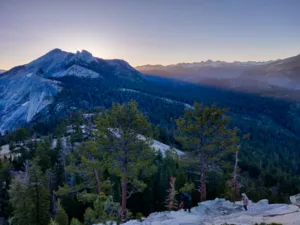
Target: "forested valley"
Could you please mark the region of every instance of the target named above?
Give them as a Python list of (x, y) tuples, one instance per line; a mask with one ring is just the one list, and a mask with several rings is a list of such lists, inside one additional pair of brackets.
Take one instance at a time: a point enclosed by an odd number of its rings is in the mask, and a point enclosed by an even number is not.
[[(69, 77), (56, 78), (63, 86), (63, 91), (57, 95), (54, 103), (36, 117), (34, 122), (14, 131), (3, 134), (0, 140), (1, 146), (8, 145), (10, 152), (2, 156), (0, 168), (1, 182), (1, 212), (7, 224), (25, 225), (34, 224), (93, 224), (112, 220), (121, 222), (130, 218), (140, 218), (156, 211), (171, 210), (178, 208), (179, 193), (191, 193), (193, 205), (203, 200), (223, 197), (233, 201), (240, 199), (240, 193), (246, 192), (249, 198), (254, 201), (266, 198), (273, 202), (287, 202), (290, 195), (298, 193), (300, 188), (299, 167), (300, 152), (298, 148), (300, 143), (299, 134), (300, 109), (298, 103), (227, 91), (148, 76), (147, 81), (130, 82), (114, 79), (109, 80)], [(170, 151), (164, 154), (151, 148), (152, 138), (170, 146)], [(174, 154), (173, 148), (184, 150), (184, 157)], [(172, 187), (177, 191), (177, 196), (170, 195)], [(234, 169), (234, 164), (238, 158), (238, 168)]]

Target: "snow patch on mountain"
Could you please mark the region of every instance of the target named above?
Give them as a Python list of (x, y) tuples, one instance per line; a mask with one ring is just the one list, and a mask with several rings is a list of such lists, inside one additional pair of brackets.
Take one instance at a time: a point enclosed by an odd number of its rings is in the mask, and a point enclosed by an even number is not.
[(63, 77), (68, 75), (69, 76), (85, 77), (96, 78), (100, 77), (99, 73), (97, 73), (93, 71), (78, 65), (75, 64), (73, 65), (67, 69), (53, 74), (52, 77)]

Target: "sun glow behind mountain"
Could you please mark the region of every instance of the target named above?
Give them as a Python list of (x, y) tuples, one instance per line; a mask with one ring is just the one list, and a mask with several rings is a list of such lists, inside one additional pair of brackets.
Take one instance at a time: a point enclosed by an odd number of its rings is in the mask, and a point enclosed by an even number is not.
[[(86, 50), (93, 54), (94, 56), (107, 59), (115, 58), (113, 52), (113, 47), (105, 38), (97, 37), (87, 34), (76, 34), (76, 33), (70, 36), (73, 38), (66, 38), (62, 40), (60, 40), (61, 45), (64, 46), (63, 49), (69, 52), (71, 52), (76, 53), (77, 51)], [(55, 47), (48, 49), (50, 50), (57, 47), (60, 47), (60, 45), (56, 45)]]

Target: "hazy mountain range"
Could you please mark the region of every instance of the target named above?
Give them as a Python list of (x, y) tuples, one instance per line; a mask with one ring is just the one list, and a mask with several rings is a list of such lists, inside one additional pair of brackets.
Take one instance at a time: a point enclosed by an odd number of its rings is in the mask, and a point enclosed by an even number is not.
[[(300, 55), (286, 59), (266, 62), (236, 62), (230, 63), (218, 61), (209, 61), (197, 63), (185, 63), (167, 66), (155, 65), (148, 65), (134, 68), (122, 59), (106, 60), (95, 57), (85, 50), (75, 53), (66, 52), (59, 49), (55, 49), (27, 64), (15, 67), (8, 71), (3, 72), (0, 76), (0, 132), (13, 129), (31, 121), (38, 117), (43, 120), (49, 117), (66, 115), (70, 110), (85, 109), (92, 109), (96, 107), (109, 107), (112, 102), (125, 102), (135, 98), (155, 121), (161, 121), (161, 116), (166, 116), (166, 120), (170, 118), (163, 112), (170, 109), (179, 111), (196, 100), (209, 104), (215, 102), (224, 107), (230, 107), (233, 111), (242, 108), (238, 104), (232, 105), (232, 100), (241, 102), (244, 95), (221, 91), (222, 89), (211, 88), (208, 86), (215, 86), (236, 91), (251, 92), (267, 95), (292, 98), (300, 101)], [(207, 85), (208, 87), (192, 84), (188, 82)], [(161, 107), (152, 108), (153, 104)], [(251, 97), (249, 100), (258, 102)], [(240, 115), (240, 118), (248, 118)]]
[(136, 69), (145, 74), (170, 78), (176, 79), (184, 81), (208, 85), (239, 91), (256, 93), (271, 96), (290, 98), (300, 100), (300, 55), (292, 57), (275, 61), (257, 62), (234, 62), (230, 63), (221, 61), (213, 61), (209, 60), (204, 62), (188, 63), (181, 63), (173, 65), (161, 66), (163, 65), (146, 65), (136, 67)]

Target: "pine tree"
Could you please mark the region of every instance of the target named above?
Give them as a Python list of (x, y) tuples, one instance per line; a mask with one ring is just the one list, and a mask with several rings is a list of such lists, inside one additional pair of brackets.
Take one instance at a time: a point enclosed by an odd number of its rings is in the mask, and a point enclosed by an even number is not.
[(49, 223), (49, 225), (59, 225), (55, 220), (51, 219)]
[(58, 154), (62, 152), (63, 150), (63, 146), (62, 139), (61, 138), (57, 138), (56, 147), (55, 145), (55, 150), (56, 150)]
[(181, 188), (180, 189), (181, 194), (182, 193), (186, 193), (191, 194), (192, 192), (195, 188), (194, 183), (185, 183), (183, 187)]
[(154, 156), (154, 151), (149, 146), (150, 139), (145, 138), (141, 138), (140, 134), (148, 134), (151, 130), (150, 126), (146, 118), (138, 110), (136, 102), (132, 101), (127, 104), (113, 104), (112, 108), (98, 117), (97, 124), (98, 131), (97, 134), (97, 141), (100, 147), (109, 172), (119, 177), (120, 177), (122, 186), (122, 220), (125, 221), (127, 217), (127, 200), (133, 193), (138, 192), (145, 188), (145, 184), (138, 179), (138, 175), (148, 176), (153, 172), (152, 159)]
[(81, 142), (83, 139), (83, 135), (81, 127), (78, 125), (76, 125), (75, 128), (75, 137), (76, 141)]
[(198, 166), (200, 178), (200, 185), (199, 190), (201, 194), (200, 199), (205, 202), (206, 199), (206, 174), (210, 166), (214, 163), (220, 161), (221, 157), (236, 149), (239, 139), (237, 136), (238, 129), (229, 129), (228, 126), (230, 122), (230, 118), (226, 114), (227, 110), (218, 108), (214, 104), (210, 107), (203, 107), (200, 103), (195, 103), (193, 109), (185, 109), (185, 115), (177, 120), (176, 119), (177, 128), (179, 135), (177, 138), (180, 142), (184, 144), (187, 149), (189, 149), (192, 154), (192, 159)]
[(14, 142), (12, 141), (10, 141), (9, 144), (9, 148), (10, 158), (13, 159), (14, 158), (16, 153), (17, 153), (16, 150), (16, 146)]
[(54, 170), (56, 177), (57, 185), (59, 185), (63, 183), (63, 181), (67, 182), (67, 176), (65, 168), (66, 166), (66, 158), (62, 141), (62, 139), (58, 137), (55, 149), (55, 154), (56, 164)]
[(29, 172), (28, 194), (30, 198), (34, 205), (33, 210), (34, 217), (32, 218), (33, 222), (32, 225), (36, 224), (37, 225), (41, 225), (48, 224), (50, 220), (50, 195), (46, 185), (45, 177), (41, 172), (41, 168), (34, 164), (30, 167)]
[[(112, 196), (107, 196), (106, 197), (104, 193), (99, 194), (101, 195), (93, 195), (97, 198), (92, 202), (93, 204), (93, 208), (87, 208), (84, 215), (84, 224), (89, 225), (98, 224), (96, 223), (106, 224), (107, 221), (111, 221), (120, 222), (121, 220), (121, 209), (120, 204), (113, 201)], [(90, 202), (92, 196), (88, 196), (90, 195), (86, 193), (78, 197), (83, 201)]]
[(4, 158), (5, 159), (0, 159), (0, 183), (2, 184), (0, 187), (0, 211), (4, 212), (3, 213), (5, 218), (7, 218), (8, 217), (10, 212), (9, 207), (9, 201), (8, 188), (10, 183), (11, 177), (10, 170), (11, 172), (12, 165), (8, 160)]
[(20, 128), (16, 130), (14, 136), (15, 143), (16, 142), (18, 143), (19, 142), (23, 143), (29, 136), (29, 132), (24, 128)]
[(42, 141), (42, 142), (37, 144), (37, 147), (35, 151), (35, 159), (34, 159), (36, 163), (41, 169), (44, 172), (51, 167), (51, 156), (50, 154), (55, 152), (50, 148), (50, 144), (46, 141)]
[(72, 218), (70, 225), (82, 225), (82, 224), (78, 219), (74, 218)]
[(104, 179), (103, 173), (105, 169), (104, 163), (100, 153), (99, 149), (94, 141), (88, 141), (84, 142), (73, 151), (70, 155), (69, 160), (69, 164), (66, 168), (66, 170), (72, 179), (75, 178), (72, 182), (69, 182), (62, 187), (60, 187), (57, 193), (60, 197), (61, 196), (72, 193), (76, 194), (87, 190), (92, 193), (99, 193), (103, 192), (107, 194), (111, 191), (112, 185), (109, 181)]
[(50, 202), (49, 193), (46, 187), (44, 175), (42, 175), (38, 166), (33, 164), (29, 169), (28, 178), (24, 177), (18, 176), (14, 179), (11, 186), (9, 190), (10, 198), (10, 202), (12, 206), (13, 210), (13, 225), (43, 225), (48, 224), (50, 220), (50, 216), (49, 212), (50, 208)]
[(60, 199), (57, 203), (57, 207), (56, 211), (55, 220), (58, 225), (68, 225), (69, 223), (68, 216), (61, 204)]
[[(77, 168), (81, 168), (81, 171), (78, 171), (81, 173), (86, 172), (84, 173), (90, 177), (88, 181), (89, 183), (93, 180), (96, 185), (97, 193), (100, 194), (102, 190), (101, 189), (102, 184), (100, 182), (101, 177), (100, 176), (103, 169), (104, 168), (101, 161), (101, 155), (99, 150), (97, 147), (95, 142), (91, 141), (87, 142), (84, 142), (76, 151), (80, 157), (80, 164), (77, 163)], [(74, 171), (74, 166), (73, 169)]]
[(93, 209), (89, 208), (88, 207), (85, 211), (84, 218), (84, 224), (87, 225), (91, 225), (95, 224), (95, 217), (96, 219), (95, 211)]
[(32, 225), (33, 212), (34, 206), (33, 202), (31, 200), (31, 196), (28, 195), (28, 185), (26, 181), (19, 176), (16, 176), (12, 181), (9, 191), (10, 199), (9, 198), (10, 204), (11, 204), (13, 209), (12, 216), (12, 224), (15, 225)]

